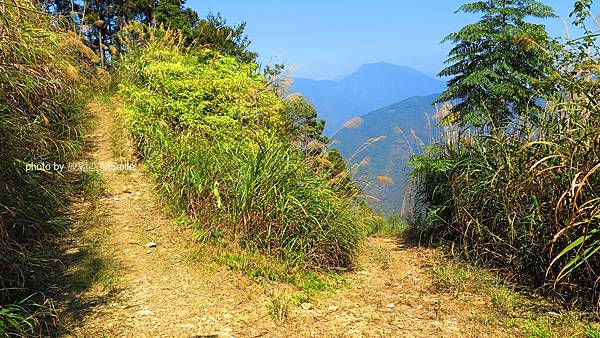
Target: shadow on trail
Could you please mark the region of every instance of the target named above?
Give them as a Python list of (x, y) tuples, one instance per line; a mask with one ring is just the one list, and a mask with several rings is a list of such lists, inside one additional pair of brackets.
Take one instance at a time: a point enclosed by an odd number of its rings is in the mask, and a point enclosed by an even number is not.
[[(99, 201), (104, 198), (109, 198), (102, 175), (95, 171), (83, 171), (72, 175), (71, 180), (72, 191), (67, 202), (69, 222), (63, 231), (54, 235), (53, 240), (47, 241), (47, 251), (54, 262), (46, 272), (46, 278), (39, 280), (38, 290), (46, 290), (45, 294), (55, 305), (55, 317), (47, 324), (49, 336), (59, 336), (71, 333), (73, 329), (83, 327), (85, 318), (91, 314), (96, 307), (110, 302), (122, 291), (116, 282), (119, 270), (118, 264), (104, 245), (107, 214), (99, 208)], [(89, 154), (95, 149), (92, 140), (86, 140), (84, 144), (84, 152)], [(92, 161), (88, 156), (83, 156), (81, 161)]]
[[(74, 328), (83, 327), (84, 319), (93, 312), (96, 307), (110, 302), (122, 291), (110, 282), (112, 277), (107, 271), (112, 268), (113, 263), (92, 247), (78, 247), (76, 241), (70, 240), (70, 246), (63, 250), (63, 254), (60, 259), (62, 263), (62, 268), (52, 288), (53, 292), (49, 295), (59, 307), (57, 309), (59, 318), (49, 332), (53, 335), (60, 335), (69, 333)], [(72, 235), (78, 237), (76, 233)]]

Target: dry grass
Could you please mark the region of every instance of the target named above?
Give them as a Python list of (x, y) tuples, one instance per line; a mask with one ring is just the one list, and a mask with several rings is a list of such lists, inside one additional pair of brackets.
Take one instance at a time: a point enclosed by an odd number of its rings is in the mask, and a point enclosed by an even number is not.
[[(90, 79), (93, 74), (90, 51), (76, 35), (62, 30), (59, 22), (53, 21), (32, 1), (16, 0), (0, 5), (0, 182), (0, 289), (9, 289), (0, 293), (0, 306), (3, 310), (0, 316), (0, 335), (6, 331), (5, 319), (10, 323), (8, 333), (29, 334), (41, 334), (45, 323), (36, 316), (48, 312), (39, 306), (48, 303), (41, 293), (34, 292), (35, 283), (43, 281), (53, 269), (56, 262), (46, 250), (53, 237), (71, 223), (64, 217), (66, 197), (71, 185), (66, 176), (53, 169), (41, 171), (27, 170), (27, 165), (47, 163), (65, 164), (77, 156), (81, 147), (80, 137), (83, 130), (83, 119), (82, 106), (85, 99), (84, 85), (94, 86)], [(10, 320), (10, 313), (5, 313), (11, 308), (25, 311), (25, 320), (16, 324)], [(11, 302), (20, 302), (12, 307)]]

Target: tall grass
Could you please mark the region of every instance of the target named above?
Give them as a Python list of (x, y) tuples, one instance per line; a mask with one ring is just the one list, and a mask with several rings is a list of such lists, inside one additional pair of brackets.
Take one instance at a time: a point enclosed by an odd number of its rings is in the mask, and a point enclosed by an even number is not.
[(46, 263), (45, 257), (36, 253), (38, 245), (45, 241), (46, 234), (65, 225), (64, 218), (60, 217), (68, 186), (63, 174), (49, 170), (39, 171), (27, 171), (27, 164), (54, 163), (66, 163), (80, 148), (79, 136), (81, 132), (83, 93), (88, 82), (83, 80), (94, 72), (89, 63), (94, 55), (84, 46), (76, 35), (63, 31), (59, 23), (44, 15), (41, 8), (36, 6), (31, 1), (18, 0), (0, 5), (0, 290), (4, 289), (10, 292), (0, 292), (0, 309), (2, 313), (0, 332), (16, 329), (14, 323), (20, 323), (10, 316), (11, 310), (26, 309), (25, 305), (7, 305), (29, 297), (27, 287), (35, 280), (30, 273), (35, 267), (43, 268)]
[(205, 237), (219, 232), (245, 247), (253, 248), (297, 266), (331, 268), (352, 266), (360, 232), (353, 212), (354, 198), (340, 193), (328, 181), (329, 176), (317, 157), (306, 155), (302, 149), (291, 144), (283, 134), (283, 102), (268, 85), (266, 79), (259, 75), (255, 64), (242, 64), (232, 58), (209, 51), (189, 51), (176, 45), (177, 33), (157, 28), (155, 32), (142, 29), (145, 45), (134, 48), (120, 61), (119, 76), (122, 82), (121, 93), (130, 106), (123, 111), (128, 129), (132, 134), (149, 171), (155, 178), (160, 191), (199, 220), (199, 237)]
[(213, 144), (208, 144), (196, 135), (174, 137), (160, 130), (144, 137), (156, 138), (157, 145), (147, 146), (143, 151), (149, 171), (155, 176), (159, 189), (201, 220), (202, 228), (200, 233), (205, 236), (223, 232), (236, 241), (250, 247), (255, 247), (270, 255), (282, 258), (291, 264), (300, 265), (307, 263), (323, 266), (351, 266), (359, 233), (352, 215), (352, 201), (336, 195), (335, 191), (326, 185), (326, 175), (316, 174), (312, 168), (311, 160), (306, 158), (296, 149), (272, 135), (258, 140), (221, 140)]
[[(0, 334), (20, 336), (41, 336), (47, 328), (43, 322), (48, 318), (52, 318), (54, 309), (51, 301), (41, 296), (34, 293), (25, 298), (12, 303), (0, 306)], [(37, 302), (36, 298), (44, 299), (41, 304)], [(0, 290), (0, 292), (8, 292), (12, 290)]]
[[(579, 124), (566, 130), (567, 120), (559, 118), (551, 122), (543, 134), (529, 140), (503, 135), (472, 138), (437, 148), (432, 158), (421, 157), (416, 159), (415, 173), (420, 185), (420, 202), (430, 207), (426, 222), (422, 224), (437, 237), (450, 239), (460, 244), (465, 254), (495, 265), (508, 268), (515, 273), (527, 273), (539, 285), (565, 277), (563, 269), (575, 268), (577, 263), (565, 265), (577, 250), (561, 256), (562, 264), (554, 264), (546, 274), (556, 250), (566, 248), (575, 239), (594, 234), (598, 223), (598, 196), (593, 187), (600, 183), (597, 167), (600, 162), (598, 128), (583, 127)], [(589, 255), (586, 265), (579, 265), (580, 271), (564, 282), (576, 284), (593, 294), (599, 266), (596, 256)]]
[(512, 276), (531, 285), (537, 286), (559, 298), (580, 304), (588, 304), (599, 297), (598, 279), (600, 275), (600, 121), (598, 63), (598, 54), (585, 54), (585, 62), (570, 55), (559, 64), (565, 70), (557, 73), (556, 81), (562, 86), (554, 100), (548, 102), (544, 113), (515, 120), (511, 130), (490, 135), (474, 134), (449, 139), (430, 148), (428, 155), (414, 157), (414, 175), (418, 184), (417, 210), (420, 216), (417, 228), (434, 240), (445, 239), (457, 244), (460, 253), (470, 258), (502, 268)]

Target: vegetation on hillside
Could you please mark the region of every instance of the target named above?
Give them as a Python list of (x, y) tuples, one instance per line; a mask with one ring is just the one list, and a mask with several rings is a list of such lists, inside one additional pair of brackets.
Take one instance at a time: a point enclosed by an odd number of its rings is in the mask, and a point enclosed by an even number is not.
[[(162, 192), (199, 221), (201, 238), (223, 235), (248, 248), (256, 249), (294, 265), (328, 268), (352, 266), (360, 232), (354, 213), (353, 197), (337, 192), (329, 182), (329, 171), (322, 153), (312, 154), (306, 140), (319, 138), (322, 125), (316, 122), (316, 114), (299, 98), (283, 99), (277, 96), (264, 77), (258, 74), (256, 64), (245, 63), (211, 50), (188, 48), (182, 35), (175, 31), (138, 25), (124, 28), (125, 40), (132, 36), (144, 36), (142, 46), (138, 40), (126, 45), (136, 46), (119, 61), (118, 77), (122, 84), (121, 92), (129, 107), (123, 111), (126, 125), (137, 143), (140, 153)], [(128, 30), (138, 30), (145, 33), (133, 34)], [(293, 141), (302, 141), (294, 146)]]
[[(459, 252), (475, 260), (504, 269), (519, 280), (541, 288), (557, 297), (584, 305), (598, 299), (598, 277), (600, 273), (599, 249), (600, 199), (598, 188), (600, 181), (600, 113), (599, 54), (595, 35), (583, 25), (590, 14), (591, 1), (577, 1), (574, 13), (575, 23), (586, 32), (586, 36), (567, 42), (555, 53), (545, 52), (553, 61), (553, 72), (543, 64), (532, 70), (551, 80), (558, 88), (549, 96), (544, 109), (540, 111), (535, 105), (502, 109), (513, 116), (508, 120), (513, 127), (507, 130), (493, 122), (488, 130), (475, 130), (473, 126), (486, 126), (475, 121), (491, 122), (486, 111), (468, 108), (465, 104), (456, 106), (450, 115), (457, 114), (452, 121), (465, 126), (460, 137), (450, 138), (430, 148), (429, 155), (414, 157), (415, 177), (419, 186), (418, 211), (422, 214), (418, 228), (433, 240), (448, 239), (460, 247)], [(513, 92), (495, 92), (495, 86), (510, 80), (515, 73), (506, 74), (494, 63), (481, 70), (493, 87), (480, 87), (475, 91), (464, 87), (460, 77), (450, 83), (449, 91), (466, 90), (465, 103), (471, 95), (479, 95), (487, 106), (489, 96), (508, 103), (516, 97)], [(517, 54), (502, 56), (518, 63), (530, 61)], [(538, 50), (538, 44), (521, 44), (515, 41), (517, 47)], [(535, 92), (530, 92), (530, 102), (538, 97)], [(527, 90), (532, 87), (522, 84), (519, 90)]]
[(56, 169), (56, 164), (64, 165), (74, 157), (80, 147), (83, 117), (82, 108), (87, 90), (93, 83), (88, 80), (97, 75), (108, 76), (106, 72), (99, 70), (97, 74), (90, 65), (97, 56), (85, 46), (75, 34), (64, 31), (28, 1), (16, 1), (0, 6), (0, 333), (33, 334), (39, 307), (44, 301), (40, 294), (31, 295), (30, 286), (42, 277), (33, 275), (34, 267), (43, 267), (48, 263), (40, 248), (42, 244), (48, 241), (47, 234), (65, 226), (67, 222), (62, 215), (69, 186), (64, 173)]
[(413, 97), (402, 101), (376, 110), (350, 121), (331, 138), (331, 147), (336, 149), (352, 164), (351, 171), (353, 178), (368, 197), (367, 202), (375, 211), (387, 214), (396, 214), (405, 219), (409, 219), (412, 206), (410, 202), (411, 183), (410, 169), (407, 165), (412, 155), (422, 153), (423, 146), (431, 142), (440, 128), (433, 126), (429, 117), (433, 115), (434, 106), (432, 104), (439, 94), (423, 97)]

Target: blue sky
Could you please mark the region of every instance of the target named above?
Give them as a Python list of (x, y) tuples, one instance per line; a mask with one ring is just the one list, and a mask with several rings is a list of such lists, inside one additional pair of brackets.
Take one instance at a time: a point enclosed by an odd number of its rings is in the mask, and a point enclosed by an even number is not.
[[(445, 36), (477, 18), (463, 14), (454, 14), (455, 10), (466, 0), (293, 0), (188, 0), (186, 4), (204, 16), (209, 12), (219, 12), (231, 22), (247, 21), (247, 33), (253, 42), (252, 49), (259, 53), (261, 63), (269, 64), (282, 62), (294, 69), (293, 76), (319, 79), (332, 78), (351, 73), (362, 64), (383, 61), (415, 68), (434, 76), (441, 68), (451, 45), (438, 43)], [(552, 6), (561, 18), (545, 21), (552, 36), (563, 36), (565, 31), (564, 21), (570, 21), (568, 17), (573, 5), (574, 0), (553, 0), (544, 2)]]

